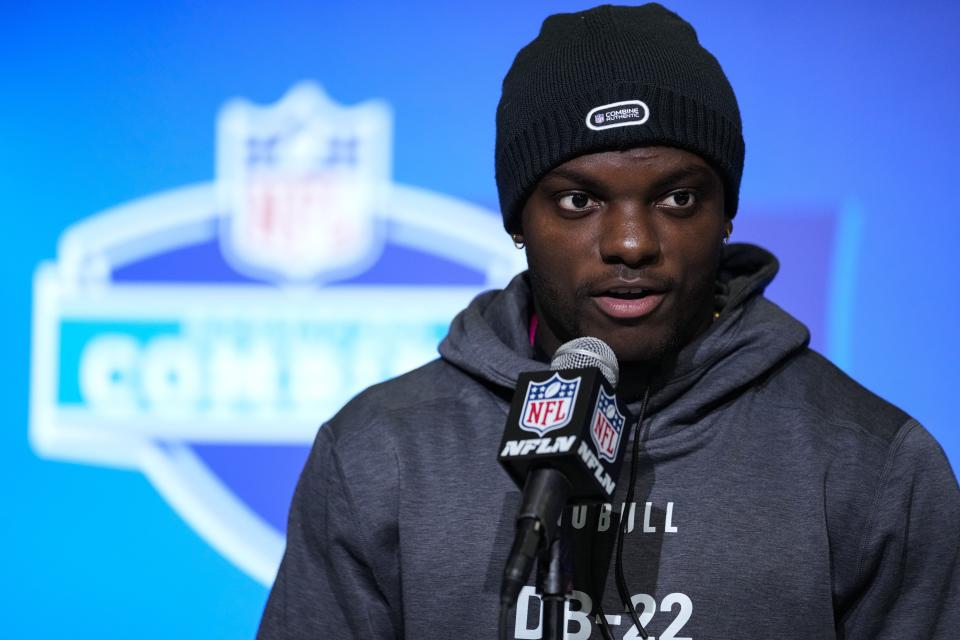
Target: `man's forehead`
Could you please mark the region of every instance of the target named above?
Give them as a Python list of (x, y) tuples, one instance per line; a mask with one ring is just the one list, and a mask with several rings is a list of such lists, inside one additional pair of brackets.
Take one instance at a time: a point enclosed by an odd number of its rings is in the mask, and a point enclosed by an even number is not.
[(720, 179), (718, 174), (708, 162), (697, 154), (674, 147), (662, 146), (643, 146), (624, 150), (606, 151), (584, 154), (568, 160), (552, 168), (543, 176), (575, 177), (582, 172), (617, 168), (655, 170), (662, 172), (681, 172), (692, 175), (699, 174)]

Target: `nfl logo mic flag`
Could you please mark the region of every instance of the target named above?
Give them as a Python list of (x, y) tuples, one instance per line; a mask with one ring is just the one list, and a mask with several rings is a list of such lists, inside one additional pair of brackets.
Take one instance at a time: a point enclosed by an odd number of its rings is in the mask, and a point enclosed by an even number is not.
[(561, 428), (570, 422), (572, 410), (580, 385), (580, 378), (564, 379), (557, 372), (547, 380), (541, 383), (532, 382), (528, 387), (521, 414), (520, 428), (529, 431), (542, 435), (550, 431)]
[(620, 442), (620, 437), (627, 418), (618, 410), (616, 398), (612, 395), (608, 395), (602, 388), (599, 394), (591, 430), (591, 436), (601, 459), (611, 462), (616, 458)]

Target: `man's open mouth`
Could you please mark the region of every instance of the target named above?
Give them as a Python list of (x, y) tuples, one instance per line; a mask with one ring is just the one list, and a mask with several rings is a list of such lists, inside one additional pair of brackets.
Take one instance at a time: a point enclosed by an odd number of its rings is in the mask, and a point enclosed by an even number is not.
[(601, 295), (614, 298), (628, 300), (638, 299), (657, 293), (656, 291), (649, 289), (615, 289), (604, 292)]

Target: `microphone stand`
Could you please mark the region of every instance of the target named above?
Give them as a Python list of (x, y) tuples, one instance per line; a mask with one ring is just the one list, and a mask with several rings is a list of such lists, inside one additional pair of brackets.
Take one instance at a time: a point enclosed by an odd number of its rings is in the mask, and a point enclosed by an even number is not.
[(571, 546), (567, 529), (561, 522), (554, 538), (538, 559), (537, 584), (537, 593), (541, 596), (543, 619), (542, 640), (563, 640), (565, 631), (565, 605), (569, 595), (572, 591), (572, 558), (570, 552)]

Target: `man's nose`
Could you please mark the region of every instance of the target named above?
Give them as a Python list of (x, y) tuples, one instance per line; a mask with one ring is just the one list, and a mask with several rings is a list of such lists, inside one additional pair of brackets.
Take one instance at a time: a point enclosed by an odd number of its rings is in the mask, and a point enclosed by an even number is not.
[(660, 239), (653, 218), (656, 214), (641, 204), (628, 203), (611, 206), (604, 212), (600, 237), (600, 252), (604, 262), (614, 264), (621, 263), (627, 266), (640, 266), (656, 262), (660, 253)]

